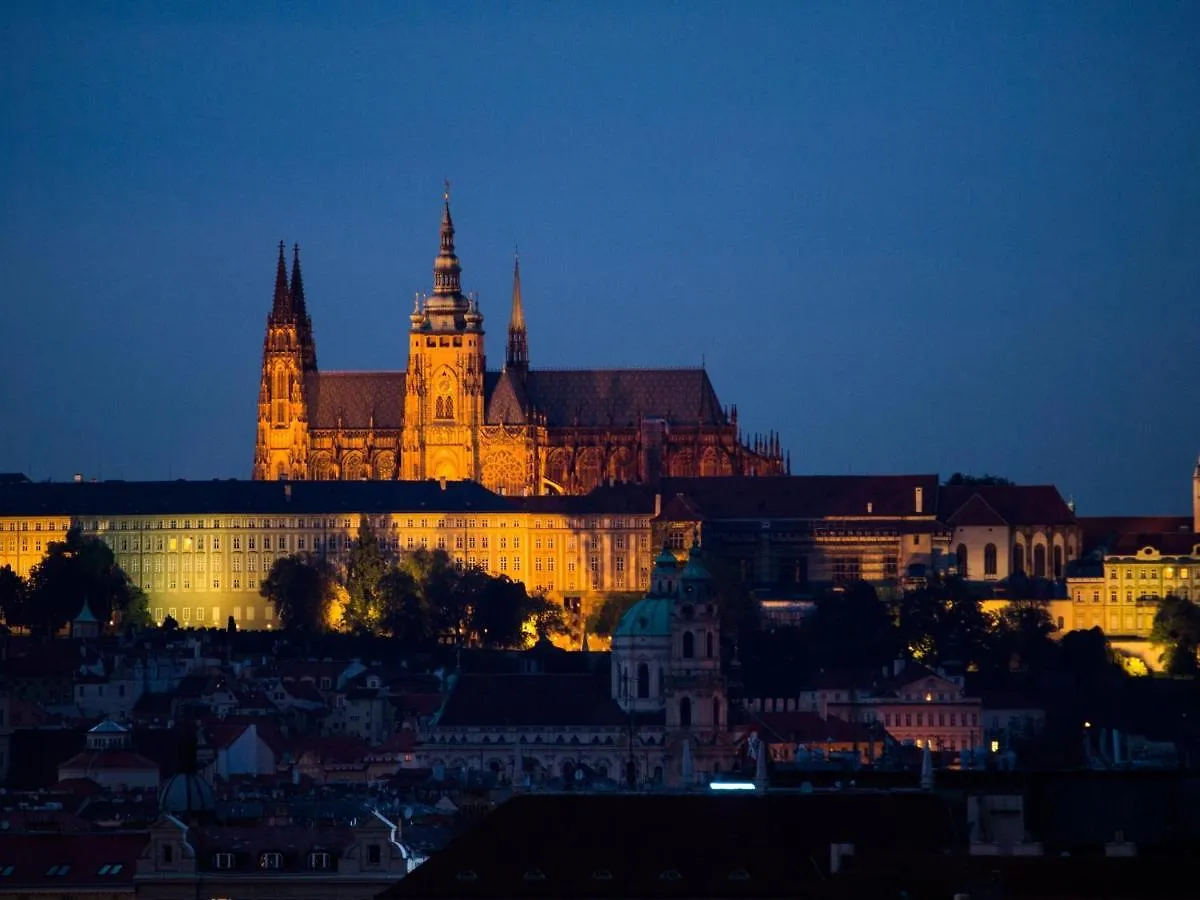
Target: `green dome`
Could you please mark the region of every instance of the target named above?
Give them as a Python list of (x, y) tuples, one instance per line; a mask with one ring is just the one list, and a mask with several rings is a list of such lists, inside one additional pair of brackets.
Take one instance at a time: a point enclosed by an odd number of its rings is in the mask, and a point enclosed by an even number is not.
[(613, 634), (613, 638), (624, 636), (636, 637), (651, 636), (670, 636), (670, 617), (672, 602), (670, 598), (647, 597), (634, 604), (619, 622)]
[(681, 579), (690, 580), (708, 580), (710, 576), (700, 557), (699, 548), (694, 545), (689, 555), (688, 560), (681, 573)]
[(659, 554), (654, 561), (655, 567), (676, 568), (678, 563), (676, 558), (667, 546), (664, 545)]

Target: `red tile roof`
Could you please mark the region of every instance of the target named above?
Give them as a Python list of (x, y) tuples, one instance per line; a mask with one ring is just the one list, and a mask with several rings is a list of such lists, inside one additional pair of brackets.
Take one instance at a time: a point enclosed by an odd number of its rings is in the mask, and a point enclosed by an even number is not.
[(1083, 550), (1085, 554), (1097, 549), (1111, 549), (1121, 536), (1133, 534), (1164, 534), (1193, 533), (1193, 517), (1185, 516), (1125, 516), (1123, 517), (1080, 517), (1078, 521), (1084, 533)]
[(661, 488), (664, 510), (679, 497), (703, 519), (749, 518), (817, 519), (835, 517), (891, 517), (916, 515), (916, 488), (922, 488), (922, 515), (932, 516), (937, 506), (938, 480), (937, 475), (909, 475), (722, 477), (664, 479)]
[[(1068, 525), (1077, 523), (1074, 514), (1053, 485), (953, 485), (940, 488), (937, 506), (939, 517), (944, 521), (949, 521), (965, 508), (972, 497), (978, 497), (1008, 525)], [(993, 524), (990, 522), (965, 522), (959, 524)]]
[(797, 711), (759, 713), (743, 727), (748, 731), (758, 731), (760, 737), (768, 743), (823, 743), (829, 741), (841, 743), (862, 740), (863, 735), (856, 732), (851, 723), (832, 717), (824, 719), (815, 713)]
[(1132, 533), (1120, 535), (1107, 551), (1113, 555), (1132, 556), (1147, 548), (1152, 548), (1161, 554), (1173, 556), (1192, 556), (1196, 554), (1196, 549), (1200, 544), (1200, 534), (1189, 532), (1171, 532), (1167, 533)]
[(114, 749), (99, 751), (84, 751), (74, 756), (59, 765), (60, 770), (64, 769), (81, 768), (87, 772), (127, 770), (150, 770), (159, 771), (158, 764), (134, 751), (125, 749)]

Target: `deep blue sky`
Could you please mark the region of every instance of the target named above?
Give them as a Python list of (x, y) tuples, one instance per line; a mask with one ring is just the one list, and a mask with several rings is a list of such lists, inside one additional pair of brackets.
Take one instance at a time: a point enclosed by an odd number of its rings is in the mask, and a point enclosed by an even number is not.
[(798, 473), (989, 471), (1059, 486), (1086, 513), (1187, 512), (1200, 424), (1200, 3), (561, 3), (481, 4), (9, 3), (0, 10), (0, 468), (45, 477), (248, 477), (252, 460), (258, 372), (277, 241), (300, 242), (322, 368), (402, 368), (412, 292), (430, 289), (442, 178), (450, 176), (465, 286), (480, 293), (493, 366), (502, 362), (513, 247), (519, 244), (534, 366), (691, 365), (705, 359), (722, 401), (738, 403), (746, 427), (779, 429)]

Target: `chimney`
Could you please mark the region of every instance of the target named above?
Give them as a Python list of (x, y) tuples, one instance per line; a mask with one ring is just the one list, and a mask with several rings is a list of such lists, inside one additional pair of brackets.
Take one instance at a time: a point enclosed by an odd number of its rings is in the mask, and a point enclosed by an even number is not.
[(868, 501), (866, 505), (866, 512), (868, 515), (873, 514), (873, 502)]
[(662, 495), (660, 492), (656, 492), (654, 506), (654, 517), (658, 518), (661, 514), (662, 508)]
[(441, 476), (438, 480), (439, 482), (440, 490), (444, 492), (447, 488), (447, 480), (445, 476)]
[(916, 514), (923, 514), (923, 489), (920, 485), (915, 488), (915, 510)]
[(285, 499), (290, 502), (292, 495), (292, 488), (291, 484), (285, 484), (284, 489)]

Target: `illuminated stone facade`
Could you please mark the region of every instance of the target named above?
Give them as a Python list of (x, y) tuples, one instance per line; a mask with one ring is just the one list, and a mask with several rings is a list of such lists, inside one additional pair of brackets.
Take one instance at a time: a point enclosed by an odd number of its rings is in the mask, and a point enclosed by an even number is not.
[(585, 498), (530, 498), (528, 505), (494, 494), (471, 482), (397, 482), (388, 483), (195, 481), (14, 484), (0, 488), (0, 567), (9, 566), (24, 578), (43, 557), (51, 541), (61, 541), (72, 524), (109, 544), (121, 569), (149, 595), (152, 616), (160, 622), (169, 614), (186, 627), (223, 627), (231, 615), (243, 629), (279, 627), (273, 608), (259, 594), (260, 583), (276, 559), (295, 553), (316, 553), (342, 558), (366, 516), (391, 552), (419, 549), (444, 549), (455, 562), (521, 581), (531, 590), (540, 588), (582, 617), (606, 593), (641, 590), (648, 582), (652, 554), (649, 542), (653, 500), (633, 486), (603, 490), (585, 506), (567, 502)]
[(268, 316), (259, 397), (257, 436), (252, 477), (257, 480), (474, 480), (506, 496), (585, 493), (603, 482), (653, 482), (664, 476), (768, 475), (784, 473), (786, 465), (777, 435), (741, 440), (735, 408), (723, 409), (704, 369), (532, 370), (517, 264), (504, 369), (487, 371), (482, 314), (473, 296), (463, 293), (447, 192), (432, 294), (417, 298), (410, 320), (407, 369), (395, 372), (320, 372), (297, 250), (289, 279), (281, 243), (272, 310)]

